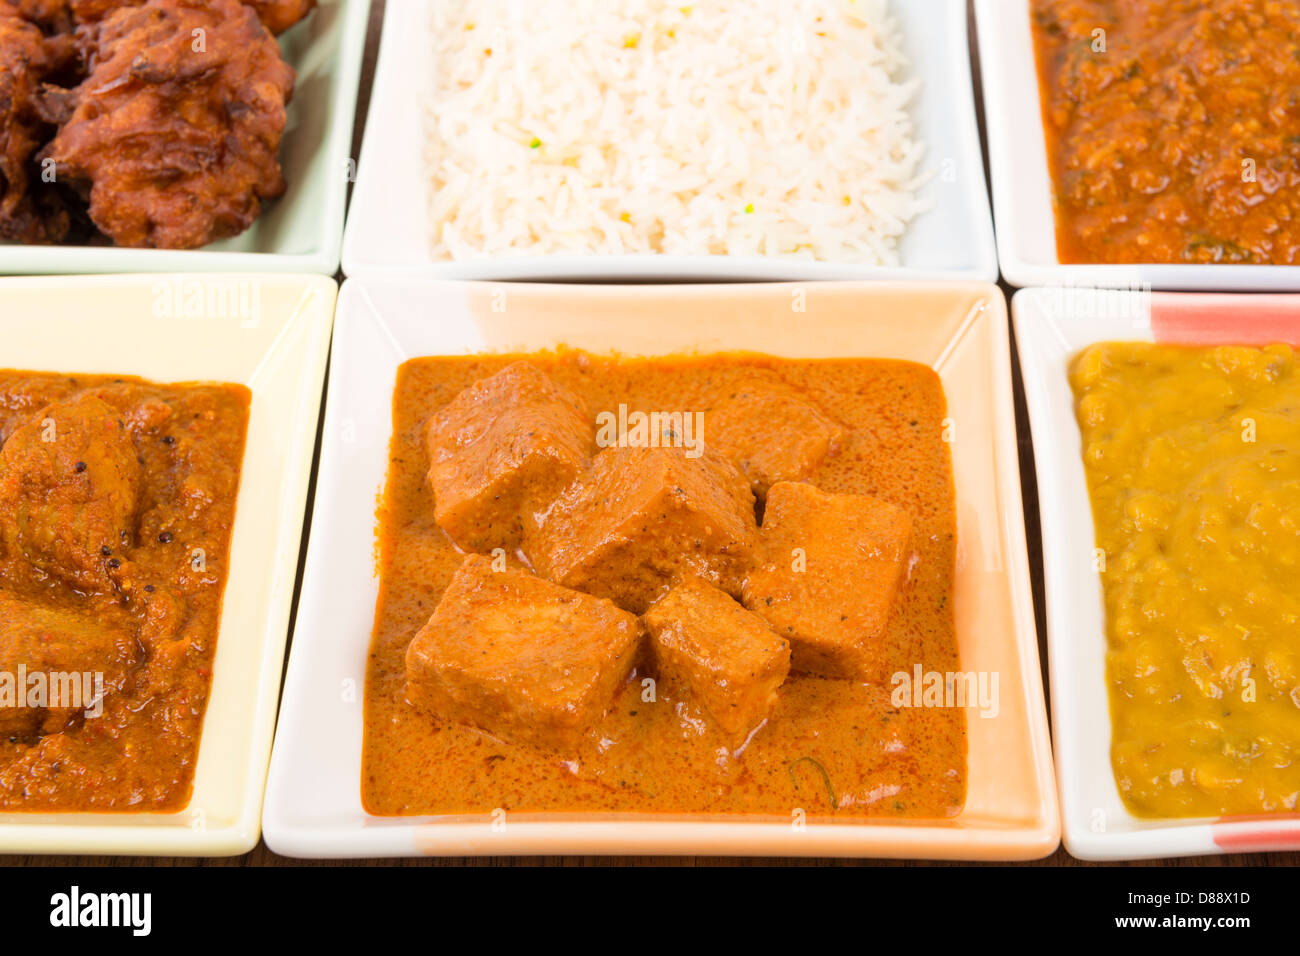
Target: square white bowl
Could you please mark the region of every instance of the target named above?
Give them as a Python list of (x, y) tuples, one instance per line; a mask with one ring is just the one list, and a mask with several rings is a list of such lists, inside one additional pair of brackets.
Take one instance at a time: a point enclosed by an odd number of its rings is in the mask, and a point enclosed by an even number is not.
[(1004, 278), (1015, 286), (1089, 285), (1116, 288), (1144, 288), (1181, 290), (1300, 291), (1300, 266), (1263, 265), (1103, 264), (1061, 264), (1057, 252), (1052, 186), (1043, 123), (1028, 0), (975, 0), (979, 53), (999, 261)]
[[(334, 280), (324, 277), (241, 274), (0, 279), (0, 367), (70, 373), (138, 375), (157, 382), (213, 381), (245, 384), (253, 393), (211, 689), (199, 746), (192, 798), (178, 813), (0, 813), (0, 853), (231, 855), (248, 851), (258, 842), (260, 813), (273, 728), (336, 292)], [(213, 310), (180, 307), (193, 290), (213, 292)]]
[(1269, 296), (1150, 293), (1062, 288), (1036, 288), (1019, 291), (1011, 301), (1033, 436), (1039, 495), (1045, 571), (1051, 705), (1065, 844), (1071, 854), (1085, 860), (1113, 860), (1300, 849), (1300, 813), (1249, 817), (1153, 819), (1136, 817), (1123, 806), (1110, 762), (1111, 726), (1105, 663), (1107, 639), (1101, 578), (1093, 567), (1094, 525), (1082, 458), (1082, 441), (1068, 377), (1068, 364), (1081, 349), (1102, 341), (1153, 341), (1208, 345), (1232, 343), (1261, 345), (1284, 340), (1300, 345), (1300, 296)]
[[(277, 853), (299, 857), (454, 855), (529, 853), (683, 853), (1025, 859), (1046, 856), (1059, 844), (1059, 823), (1030, 595), (1015, 437), (1005, 303), (998, 288), (984, 283), (848, 283), (615, 286), (502, 285), (410, 279), (347, 280), (340, 295), (310, 543), (263, 816), (266, 842)], [(361, 804), (363, 689), (378, 589), (374, 556), (376, 500), (384, 488), (392, 426), (392, 394), (398, 365), (413, 356), (549, 349), (563, 343), (627, 356), (747, 350), (789, 357), (866, 356), (922, 361), (939, 371), (954, 422), (953, 456), (960, 544), (953, 595), (962, 668), (1000, 675), (997, 716), (968, 711), (968, 797), (962, 814), (944, 821), (821, 823), (793, 829), (788, 817), (603, 814), (521, 814), (501, 830), (488, 815), (385, 817), (368, 815)], [(807, 308), (792, 321), (792, 297), (803, 296)]]
[(759, 256), (591, 255), (527, 255), (471, 260), (434, 259), (429, 248), (433, 230), (428, 216), (431, 178), (423, 158), (426, 109), (432, 78), (432, 52), (427, 23), (428, 0), (389, 0), (360, 164), (343, 243), (343, 269), (348, 276), (415, 275), (446, 279), (625, 280), (726, 280), (920, 278), (996, 280), (997, 263), (973, 98), (965, 0), (891, 0), (890, 11), (900, 22), (911, 75), (920, 76), (921, 85), (911, 104), (917, 138), (927, 146), (922, 166), (935, 173), (919, 194), (933, 205), (910, 224), (900, 243), (901, 266), (885, 267), (846, 263), (793, 261)]
[(333, 275), (338, 271), (347, 188), (353, 168), (350, 151), (361, 64), (366, 35), (370, 0), (322, 0), (310, 15), (278, 38), (285, 59), (298, 74), (279, 156), (288, 187), (284, 196), (265, 206), (263, 213), (243, 234), (193, 250), (136, 249), (107, 246), (0, 244), (0, 275), (153, 272), (271, 272)]

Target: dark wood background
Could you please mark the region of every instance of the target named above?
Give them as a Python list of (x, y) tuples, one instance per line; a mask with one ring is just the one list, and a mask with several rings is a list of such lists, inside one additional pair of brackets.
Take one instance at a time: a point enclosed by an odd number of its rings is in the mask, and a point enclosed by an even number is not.
[[(890, 860), (792, 859), (701, 857), (521, 857), (431, 858), (391, 860), (298, 860), (277, 855), (260, 842), (252, 852), (239, 857), (206, 859), (137, 857), (50, 856), (0, 856), (0, 866), (110, 865), (115, 866), (245, 866), (346, 865), (453, 866), (476, 865), (506, 866), (591, 865), (802, 865), (985, 866), (991, 864), (956, 864), (940, 861)], [(1037, 489), (1032, 444), (1013, 330), (1012, 359), (1015, 410), (1032, 588), (1044, 684), (1047, 688), (1043, 566)], [(361, 80), (352, 156), (358, 156), (370, 99), (370, 92), (386, 0), (373, 0)], [(1300, 852), (1265, 854), (1246, 854), (1134, 862), (1124, 866), (1295, 866), (1300, 864)], [(972, 65), (982, 141), (985, 133), (973, 12), (970, 16)], [(1053, 856), (1019, 866), (1097, 866), (1074, 859), (1061, 847)], [(299, 585), (306, 551), (306, 529), (299, 569)], [(305, 529), (310, 527), (312, 502), (309, 497)], [(1008, 297), (1014, 290), (1010, 286), (1000, 283)]]

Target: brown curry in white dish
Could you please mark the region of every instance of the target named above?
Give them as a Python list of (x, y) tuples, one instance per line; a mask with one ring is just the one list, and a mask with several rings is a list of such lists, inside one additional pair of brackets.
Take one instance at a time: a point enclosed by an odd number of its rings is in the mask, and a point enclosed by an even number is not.
[(0, 371), (0, 809), (7, 811), (178, 811), (188, 804), (212, 673), (251, 395), (238, 385), (158, 385), (134, 378)]
[(412, 359), (398, 371), (388, 479), (379, 510), (380, 591), (366, 679), (362, 795), (367, 812), (390, 815), (555, 811), (616, 811), (912, 818), (943, 818), (961, 812), (966, 789), (966, 724), (962, 709), (894, 707), (889, 677), (897, 672), (959, 670), (952, 597), (956, 547), (951, 459), (942, 435), (947, 404), (936, 372), (915, 363), (858, 359), (793, 361), (746, 354), (634, 359), (564, 352)]

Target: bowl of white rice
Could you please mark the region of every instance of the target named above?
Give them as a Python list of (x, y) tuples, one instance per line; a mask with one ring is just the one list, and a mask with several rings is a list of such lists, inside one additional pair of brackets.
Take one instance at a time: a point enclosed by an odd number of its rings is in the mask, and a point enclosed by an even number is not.
[(656, 0), (389, 0), (376, 79), (343, 250), (348, 275), (405, 274), (484, 279), (610, 279), (997, 278), (996, 262), (972, 97), (965, 6), (960, 0), (723, 0), (686, 4)]

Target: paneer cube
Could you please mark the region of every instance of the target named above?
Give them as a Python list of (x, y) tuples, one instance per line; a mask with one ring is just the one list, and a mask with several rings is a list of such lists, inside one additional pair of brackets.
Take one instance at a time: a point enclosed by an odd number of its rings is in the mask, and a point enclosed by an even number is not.
[(742, 607), (731, 596), (694, 577), (678, 585), (648, 611), (644, 618), (652, 639), (651, 645), (660, 678), (672, 688), (685, 688), (725, 733), (741, 739), (765, 720), (777, 702), (777, 691), (790, 671), (790, 644), (775, 633), (763, 620)]
[(435, 520), (460, 547), (471, 552), (515, 548), (535, 522), (535, 516), (581, 472), (594, 448), (594, 432), (583, 399), (526, 362), (516, 362), (465, 389), (431, 418), (426, 430), (426, 446), (429, 458), (428, 480), (435, 496)]
[(546, 516), (535, 542), (525, 550), (539, 573), (564, 586), (605, 597), (635, 613), (642, 613), (678, 580), (695, 575), (737, 595), (743, 574), (754, 563), (757, 534), (752, 495), (746, 478), (726, 459), (706, 449), (695, 458), (682, 448), (639, 448), (611, 447), (594, 456), (591, 470), (562, 493)]
[(638, 619), (605, 600), (560, 587), (519, 569), (494, 571), (491, 558), (471, 554), (457, 571), (429, 620), (411, 641), (406, 654), (406, 696), (411, 704), (443, 721), (470, 724), (501, 738), (556, 749), (567, 748), (604, 717), (635, 664), (641, 633)]
[(748, 574), (743, 587), (743, 602), (792, 643), (792, 670), (821, 676), (875, 681), (883, 679), (883, 635), (908, 572), (913, 553), (910, 541), (912, 521), (906, 510), (869, 496), (825, 493), (810, 484), (781, 482), (770, 488), (761, 534), (762, 563)]
[(760, 499), (765, 497), (771, 485), (780, 481), (803, 481), (809, 479), (824, 459), (837, 451), (844, 436), (844, 429), (812, 401), (771, 371), (764, 369), (750, 369), (724, 384), (716, 386), (702, 397), (704, 441), (732, 460), (750, 480), (755, 493)]

